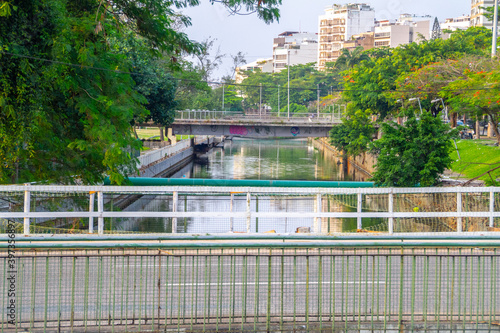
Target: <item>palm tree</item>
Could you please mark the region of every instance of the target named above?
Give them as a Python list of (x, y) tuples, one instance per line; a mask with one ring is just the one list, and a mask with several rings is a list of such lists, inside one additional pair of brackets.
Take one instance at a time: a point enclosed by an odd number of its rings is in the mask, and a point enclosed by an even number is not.
[(335, 67), (339, 69), (347, 69), (352, 68), (359, 63), (364, 60), (368, 60), (369, 56), (364, 53), (364, 48), (358, 45), (354, 50), (350, 51), (349, 49), (341, 49), (341, 55), (337, 59), (335, 63)]

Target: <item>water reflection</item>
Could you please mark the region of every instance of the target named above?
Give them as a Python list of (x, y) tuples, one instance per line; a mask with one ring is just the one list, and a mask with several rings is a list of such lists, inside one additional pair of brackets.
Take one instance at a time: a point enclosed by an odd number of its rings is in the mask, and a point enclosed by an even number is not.
[[(365, 180), (368, 176), (344, 161), (333, 152), (312, 141), (302, 139), (268, 140), (236, 139), (224, 143), (223, 147), (214, 148), (205, 154), (197, 156), (195, 160), (176, 173), (172, 178), (247, 179), (338, 181)], [(282, 212), (314, 212), (316, 196), (282, 197), (261, 196), (263, 197), (252, 197), (251, 211)], [(191, 218), (177, 218), (177, 233), (214, 233), (229, 232), (231, 223), (231, 218), (215, 218), (199, 216)], [(179, 195), (178, 211), (211, 212), (230, 212), (230, 196), (187, 196)], [(313, 218), (253, 218), (250, 224), (250, 232), (264, 232), (273, 230), (279, 233), (293, 233), (299, 227), (308, 227), (313, 229), (314, 222)], [(172, 218), (137, 218), (118, 223), (118, 228), (124, 230), (167, 233), (172, 231)], [(171, 195), (141, 196), (126, 211), (171, 211)], [(323, 232), (340, 232), (344, 230), (350, 230), (355, 222), (344, 219), (321, 219), (320, 225)], [(322, 211), (346, 211), (350, 209), (334, 201), (326, 201), (322, 203)], [(246, 212), (246, 195), (236, 195), (233, 207), (233, 212)], [(234, 232), (247, 232), (247, 220), (244, 218), (233, 218)]]

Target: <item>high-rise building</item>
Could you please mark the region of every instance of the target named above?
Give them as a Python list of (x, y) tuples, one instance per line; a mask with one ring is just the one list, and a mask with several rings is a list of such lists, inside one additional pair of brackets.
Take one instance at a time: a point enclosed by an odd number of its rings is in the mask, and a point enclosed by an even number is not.
[(274, 67), (273, 72), (279, 72), (284, 69), (289, 65), (291, 66), (299, 64), (315, 63), (317, 61), (318, 45), (318, 38), (316, 33), (286, 31), (274, 39), (273, 48), (273, 53)]
[(375, 12), (373, 8), (366, 4), (362, 3), (341, 5), (335, 4), (325, 9), (325, 14), (319, 17), (319, 47), (317, 65), (319, 70), (325, 69), (326, 63), (335, 61), (340, 55), (341, 48), (344, 48), (344, 42), (350, 40), (352, 36), (363, 33), (368, 31), (372, 31), (375, 19)]
[(493, 27), (493, 22), (484, 16), (486, 12), (485, 8), (489, 7), (493, 7), (495, 2), (494, 0), (471, 0), (471, 26), (480, 26), (485, 27), (491, 30)]

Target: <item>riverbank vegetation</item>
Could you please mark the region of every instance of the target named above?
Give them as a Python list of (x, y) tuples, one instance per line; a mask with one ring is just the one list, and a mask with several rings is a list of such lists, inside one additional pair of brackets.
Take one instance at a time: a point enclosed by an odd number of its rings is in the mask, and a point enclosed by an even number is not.
[[(489, 118), (499, 139), (497, 124), (500, 110), (500, 83), (500, 66), (497, 59), (492, 59), (488, 53), (491, 42), (491, 32), (486, 29), (474, 27), (464, 31), (454, 32), (449, 39), (426, 40), (394, 48), (365, 52), (368, 57), (342, 73), (344, 78), (342, 98), (349, 105), (340, 125), (331, 131), (331, 142), (336, 148), (351, 156), (369, 151), (378, 156), (377, 171), (374, 179), (378, 185), (397, 186), (433, 185), (437, 183), (441, 172), (451, 164), (449, 139), (455, 135), (449, 126), (441, 123), (445, 116), (443, 105), (451, 119), (452, 125), (456, 125), (457, 115), (465, 115), (470, 119)], [(407, 132), (415, 125), (429, 121), (429, 113), (437, 120), (435, 126), (421, 131)], [(418, 154), (419, 148), (414, 144), (426, 141), (435, 145), (427, 154)], [(381, 129), (382, 139), (375, 142), (377, 129)], [(384, 139), (385, 134), (391, 136)]]

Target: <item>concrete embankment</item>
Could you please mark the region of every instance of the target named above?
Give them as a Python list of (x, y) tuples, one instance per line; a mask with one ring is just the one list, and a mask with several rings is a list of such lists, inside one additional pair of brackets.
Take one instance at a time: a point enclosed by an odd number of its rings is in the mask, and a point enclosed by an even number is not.
[[(344, 171), (353, 176), (358, 181), (364, 181), (371, 177), (375, 169), (376, 158), (372, 155), (368, 153), (365, 153), (360, 155), (353, 158), (349, 157), (345, 166)], [(311, 140), (316, 148), (320, 149), (326, 153), (330, 153), (334, 158), (338, 159), (342, 164), (342, 153), (330, 144), (328, 138), (320, 138)]]
[(193, 160), (197, 151), (209, 149), (218, 144), (224, 141), (224, 138), (214, 137), (200, 137), (202, 138), (197, 138), (179, 141), (175, 145), (169, 146), (151, 151), (139, 157), (139, 177), (168, 177), (180, 169)]

